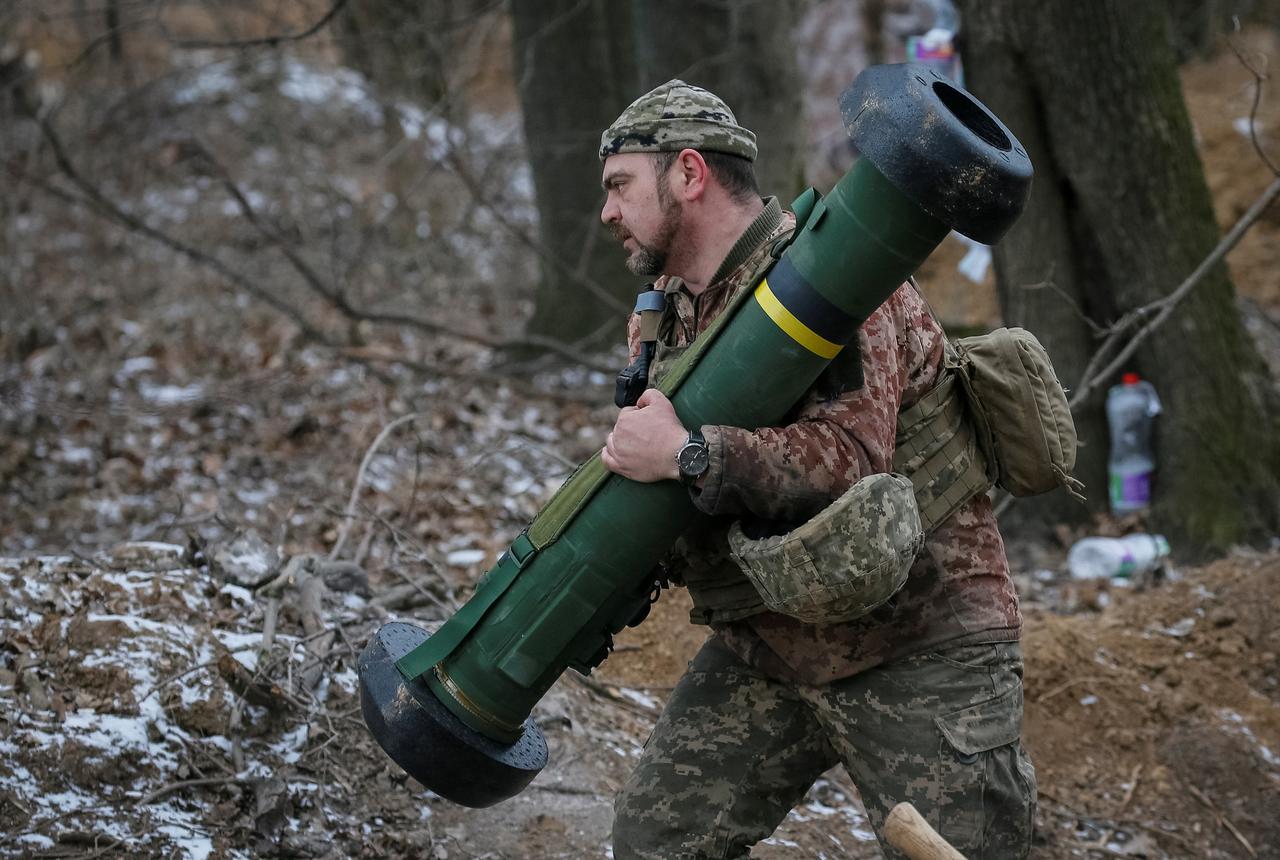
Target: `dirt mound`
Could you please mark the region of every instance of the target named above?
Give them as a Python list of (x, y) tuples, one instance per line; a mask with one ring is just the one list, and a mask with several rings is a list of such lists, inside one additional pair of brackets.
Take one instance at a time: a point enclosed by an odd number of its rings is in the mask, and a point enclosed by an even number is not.
[(1025, 641), (1027, 717), (1025, 735), (1038, 769), (1042, 798), (1042, 832), (1051, 847), (1090, 845), (1136, 856), (1207, 857), (1274, 856), (1280, 849), (1280, 756), (1280, 679), (1276, 674), (1280, 640), (1274, 618), (1280, 602), (1280, 555), (1232, 557), (1186, 575), (1182, 580), (1138, 593), (1112, 589), (1113, 603), (1101, 614), (1064, 617), (1038, 611), (1028, 615)]

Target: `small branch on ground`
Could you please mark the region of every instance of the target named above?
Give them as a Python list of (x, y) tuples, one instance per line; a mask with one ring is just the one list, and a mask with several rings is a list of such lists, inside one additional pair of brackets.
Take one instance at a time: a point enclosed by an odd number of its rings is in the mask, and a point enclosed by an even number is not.
[(1242, 846), (1250, 856), (1256, 858), (1258, 854), (1249, 841), (1214, 803), (1196, 786), (1188, 784), (1188, 789), (1211, 813), (1220, 825), (1224, 827)]
[(169, 783), (149, 793), (135, 802), (133, 806), (145, 806), (170, 793), (192, 787), (223, 785), (234, 783), (245, 782), (237, 776), (222, 776), (178, 781)]
[(383, 442), (396, 428), (422, 417), (421, 413), (410, 413), (394, 420), (384, 426), (367, 449), (359, 466), (349, 499), (344, 523), (337, 539), (329, 555), (330, 560), (336, 559), (340, 554), (345, 544), (352, 526), (355, 521), (354, 516), (360, 490), (370, 463), (374, 455)]
[[(459, 608), (456, 601), (451, 600), (447, 602), (432, 592), (419, 582), (400, 569), (397, 564), (386, 568), (406, 583), (387, 590), (375, 596), (371, 602), (388, 610), (398, 610), (409, 609), (429, 603), (435, 606), (447, 614), (451, 614)], [(414, 600), (415, 595), (423, 597), (423, 601)]]
[(225, 653), (216, 662), (218, 673), (230, 689), (249, 704), (264, 708), (273, 714), (280, 714), (294, 706), (285, 690), (273, 681), (250, 671), (229, 653)]
[(314, 573), (304, 578), (299, 587), (298, 608), (304, 631), (309, 638), (305, 647), (312, 661), (304, 665), (299, 674), (299, 690), (309, 694), (315, 689), (322, 675), (337, 633), (325, 623), (323, 603), (327, 588), (321, 575)]
[(159, 691), (170, 684), (177, 681), (186, 676), (202, 669), (217, 666), (223, 656), (193, 665), (183, 670), (158, 681), (149, 688), (137, 701), (140, 704)]
[(661, 714), (658, 709), (648, 707), (625, 697), (601, 683), (587, 676), (580, 675), (576, 672), (567, 672), (566, 675), (591, 692), (627, 710), (650, 719), (656, 718)]

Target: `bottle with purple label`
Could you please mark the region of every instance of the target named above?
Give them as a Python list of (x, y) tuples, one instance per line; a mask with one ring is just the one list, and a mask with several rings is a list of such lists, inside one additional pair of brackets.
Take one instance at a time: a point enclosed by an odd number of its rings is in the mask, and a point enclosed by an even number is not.
[(1076, 542), (1070, 549), (1067, 559), (1068, 570), (1072, 578), (1078, 580), (1110, 577), (1124, 579), (1136, 577), (1163, 564), (1171, 551), (1165, 536), (1135, 533), (1118, 538), (1089, 537)]
[(1117, 515), (1144, 510), (1150, 505), (1155, 464), (1153, 449), (1153, 420), (1161, 411), (1161, 405), (1153, 386), (1134, 373), (1125, 373), (1121, 384), (1111, 388), (1108, 393), (1106, 409), (1111, 438), (1109, 461), (1109, 494), (1111, 510)]

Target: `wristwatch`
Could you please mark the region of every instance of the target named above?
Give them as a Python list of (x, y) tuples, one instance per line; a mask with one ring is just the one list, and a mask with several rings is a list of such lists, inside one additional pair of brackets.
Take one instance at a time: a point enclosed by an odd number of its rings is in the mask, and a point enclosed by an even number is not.
[(690, 430), (687, 440), (674, 456), (679, 471), (681, 483), (687, 486), (692, 486), (706, 471), (709, 465), (709, 447), (700, 429)]

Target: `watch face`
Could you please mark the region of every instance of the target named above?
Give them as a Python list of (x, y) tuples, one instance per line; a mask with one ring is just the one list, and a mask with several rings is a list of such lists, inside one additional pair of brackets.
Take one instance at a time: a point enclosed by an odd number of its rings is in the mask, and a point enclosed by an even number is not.
[(677, 456), (677, 466), (682, 473), (689, 476), (699, 476), (706, 470), (709, 460), (709, 450), (705, 444), (687, 443), (679, 452)]

